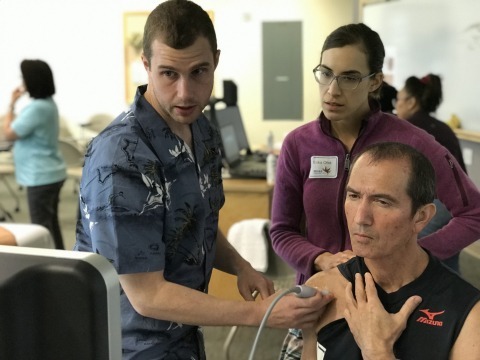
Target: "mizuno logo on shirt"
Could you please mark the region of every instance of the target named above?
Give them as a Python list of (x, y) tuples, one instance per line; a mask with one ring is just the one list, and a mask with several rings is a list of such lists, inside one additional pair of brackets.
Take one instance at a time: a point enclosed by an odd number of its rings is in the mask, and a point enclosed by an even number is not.
[(421, 316), (415, 321), (429, 325), (434, 326), (442, 327), (443, 325), (443, 321), (437, 320), (435, 320), (435, 317), (444, 313), (446, 311), (445, 310), (438, 312), (430, 312), (430, 309), (423, 309), (418, 311), (422, 312), (427, 316)]

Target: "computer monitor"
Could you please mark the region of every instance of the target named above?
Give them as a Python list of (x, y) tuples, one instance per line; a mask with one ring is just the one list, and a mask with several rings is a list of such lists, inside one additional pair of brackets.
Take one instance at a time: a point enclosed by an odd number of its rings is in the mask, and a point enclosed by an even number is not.
[(121, 360), (121, 333), (120, 298), (118, 276), (113, 266), (101, 255), (90, 253), (49, 249), (8, 246), (0, 246), (0, 359), (58, 359), (81, 360)]
[(222, 141), (224, 158), (230, 167), (235, 165), (241, 161), (240, 149), (234, 127), (231, 123), (226, 125), (220, 128), (220, 133)]
[(246, 133), (241, 114), (238, 106), (230, 106), (223, 108), (215, 109), (213, 112), (213, 118), (211, 110), (205, 110), (204, 113), (205, 115), (219, 131), (226, 128), (230, 126), (233, 127), (239, 152), (241, 153), (250, 154), (252, 153)]
[(231, 80), (224, 80), (223, 83), (223, 96), (222, 100), (227, 106), (228, 107), (237, 105), (237, 87), (235, 83)]

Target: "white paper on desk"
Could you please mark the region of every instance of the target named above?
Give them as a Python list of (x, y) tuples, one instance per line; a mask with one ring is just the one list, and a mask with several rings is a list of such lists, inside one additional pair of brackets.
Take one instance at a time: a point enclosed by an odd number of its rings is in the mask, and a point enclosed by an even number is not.
[(249, 219), (240, 221), (233, 224), (228, 231), (227, 238), (229, 242), (239, 253), (242, 257), (249, 261), (253, 268), (261, 272), (265, 272), (268, 268), (268, 240), (265, 235), (264, 231), (264, 227), (269, 224), (269, 219), (261, 219)]

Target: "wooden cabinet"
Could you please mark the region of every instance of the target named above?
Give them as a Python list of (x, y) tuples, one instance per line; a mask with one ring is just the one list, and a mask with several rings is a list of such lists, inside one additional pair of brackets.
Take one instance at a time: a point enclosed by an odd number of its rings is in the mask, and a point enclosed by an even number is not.
[[(219, 226), (224, 235), (226, 236), (231, 225), (238, 221), (253, 218), (262, 218), (269, 219), (273, 187), (267, 184), (265, 180), (249, 179), (224, 179), (225, 204), (220, 212)], [(222, 298), (239, 300), (243, 299), (238, 292), (236, 283), (237, 277), (214, 269), (210, 283), (209, 290), (209, 294)]]

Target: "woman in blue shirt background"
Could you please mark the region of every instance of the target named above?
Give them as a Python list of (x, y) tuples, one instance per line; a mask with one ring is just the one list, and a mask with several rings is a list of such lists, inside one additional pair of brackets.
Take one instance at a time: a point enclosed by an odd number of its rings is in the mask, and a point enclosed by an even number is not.
[[(7, 139), (14, 141), (13, 153), (15, 166), (15, 174), (17, 183), (26, 188), (29, 211), (32, 223), (45, 226), (51, 233), (57, 249), (65, 249), (58, 219), (58, 207), (60, 191), (66, 178), (66, 165), (58, 147), (59, 125), (59, 114), (57, 106), (52, 97), (55, 93), (55, 86), (52, 72), (48, 64), (41, 60), (22, 60), (20, 67), (23, 79), (23, 86), (18, 87), (12, 92), (11, 101), (4, 123), (4, 134)], [(16, 102), (27, 91), (33, 100), (16, 115), (14, 111)]]

